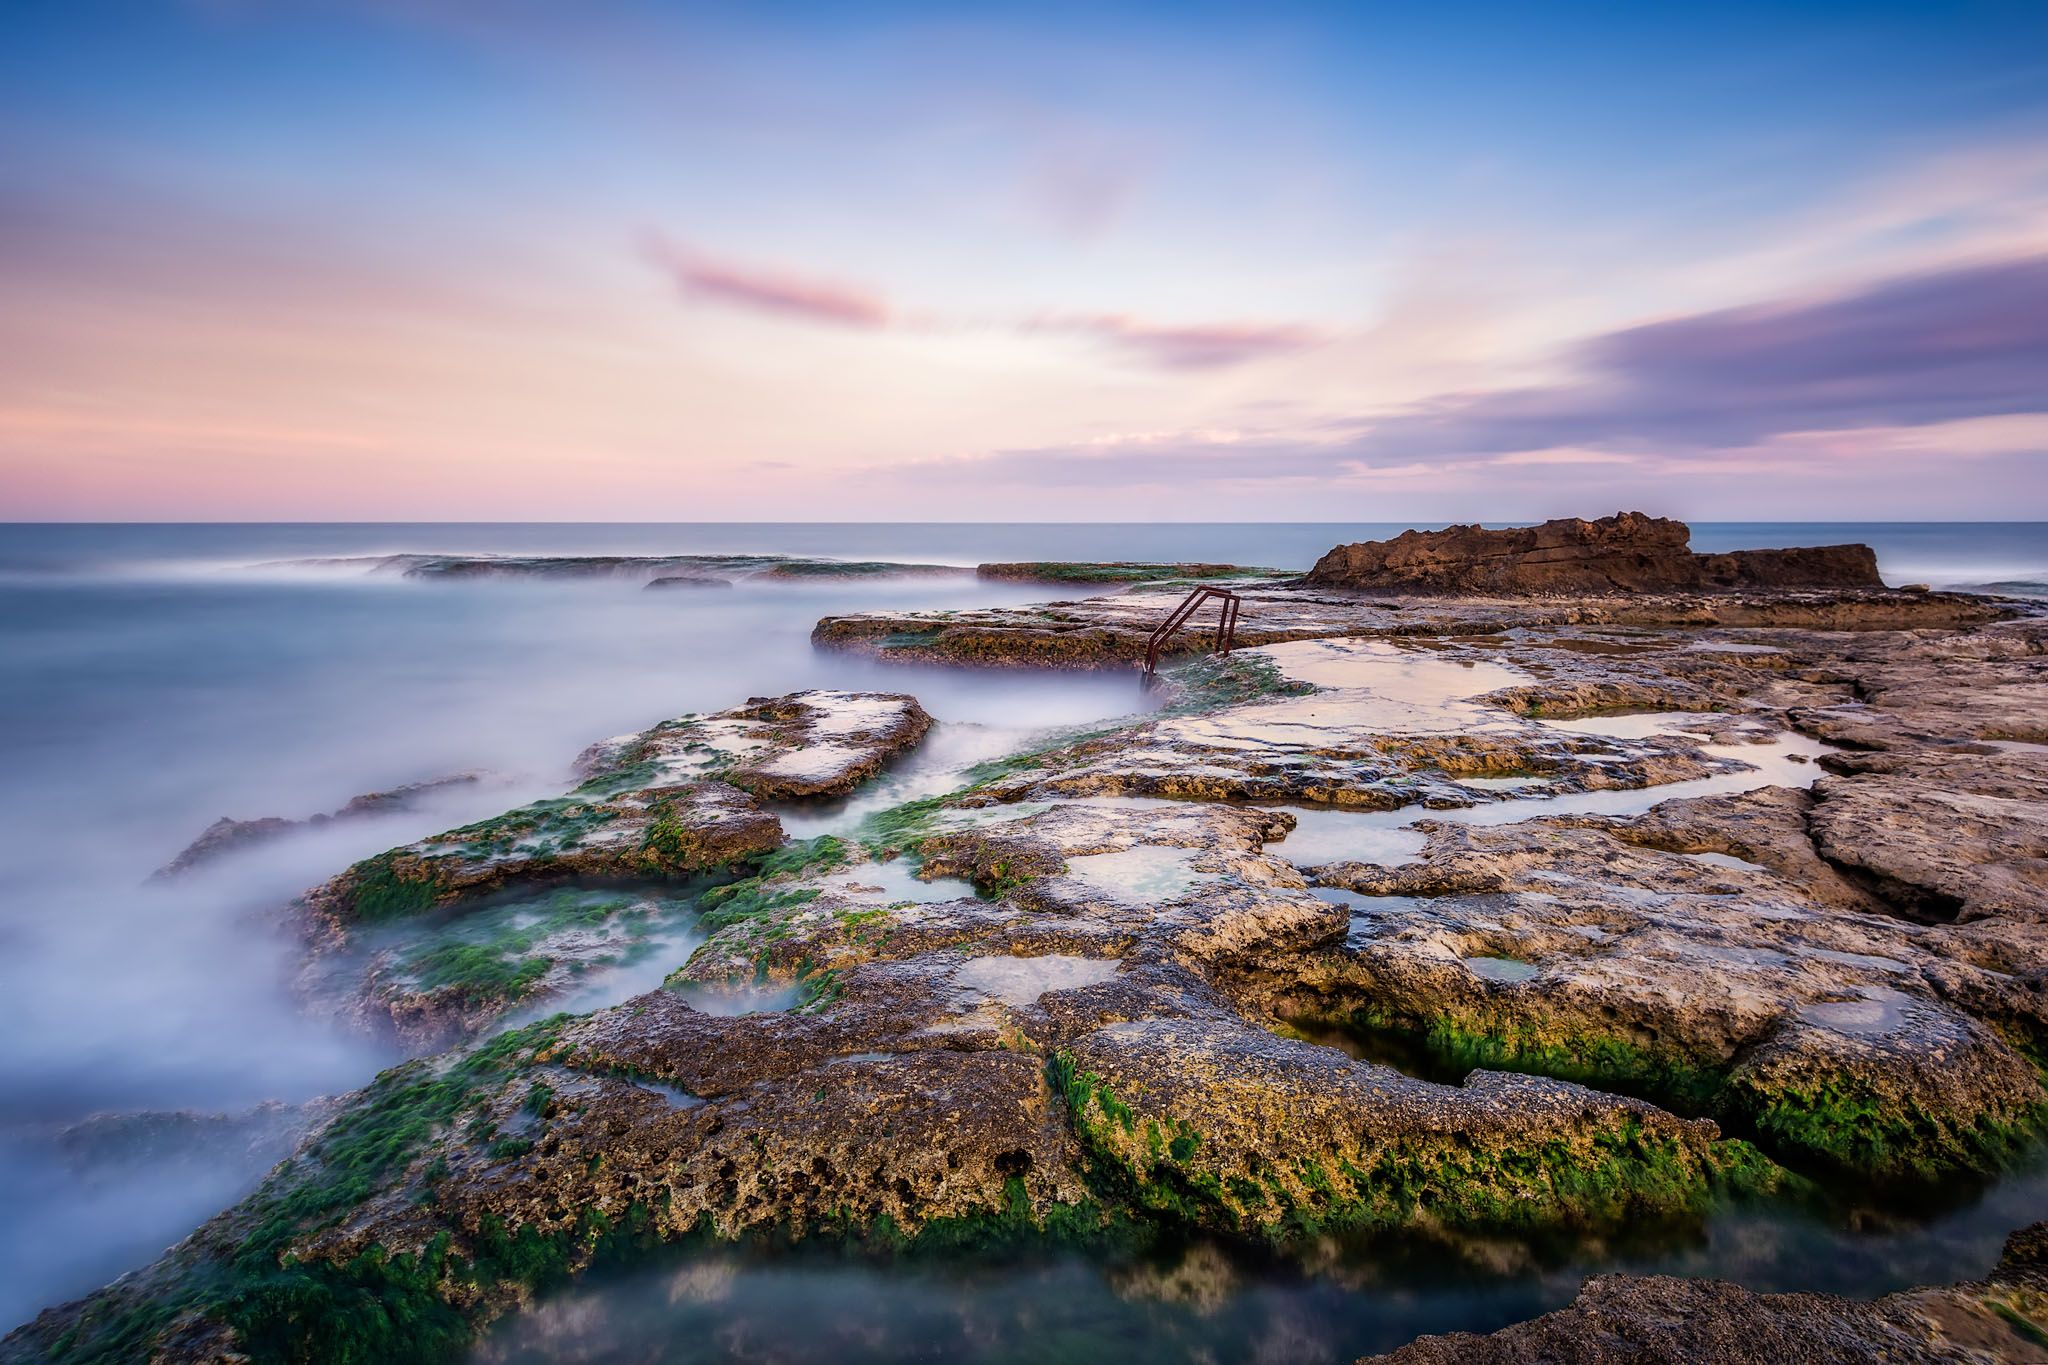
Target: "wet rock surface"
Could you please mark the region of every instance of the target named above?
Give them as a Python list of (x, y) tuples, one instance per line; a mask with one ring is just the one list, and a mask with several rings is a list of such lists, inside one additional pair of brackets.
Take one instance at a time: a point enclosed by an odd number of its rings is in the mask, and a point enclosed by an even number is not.
[[(1770, 627), (1835, 631), (1950, 630), (1994, 621), (2022, 609), (1978, 596), (1883, 589), (1626, 593), (1611, 591), (1554, 599), (1507, 596), (1461, 599), (1418, 593), (1376, 593), (1241, 581), (1222, 583), (1244, 599), (1234, 638), (1243, 647), (1316, 639), (1371, 637), (1419, 639), (1548, 630), (1609, 631)], [(1031, 606), (950, 611), (882, 612), (826, 617), (812, 631), (813, 644), (891, 662), (1003, 668), (1129, 669), (1144, 660), (1149, 636), (1180, 604), (1185, 588), (1138, 585), (1117, 592)], [(1169, 655), (1186, 656), (1208, 650), (1216, 618), (1213, 607), (1198, 614), (1169, 647)]]
[[(431, 899), (380, 917), (363, 864), (309, 898), (309, 910), (345, 940), (378, 918), (495, 912), (483, 893), (551, 894), (566, 862), (686, 900), (692, 938), (668, 945), (663, 985), (603, 1009), (543, 1020), (382, 1074), (260, 1191), (145, 1272), (17, 1332), (3, 1354), (23, 1360), (91, 1346), (195, 1360), (217, 1350), (377, 1354), (399, 1332), (452, 1349), (553, 1278), (663, 1242), (828, 1240), (868, 1248), (1094, 1247), (1189, 1228), (1319, 1267), (1370, 1237), (1448, 1246), (1702, 1218), (1727, 1199), (1825, 1200), (1988, 1177), (2039, 1144), (2048, 1040), (2048, 960), (2030, 812), (2048, 802), (2048, 759), (2029, 729), (2048, 708), (2048, 624), (1979, 602), (1913, 594), (1637, 599), (1618, 607), (1440, 600), (1414, 607), (1264, 588), (1289, 642), (1182, 669), (1165, 712), (988, 766), (972, 784), (788, 845), (762, 801), (842, 789), (922, 731), (908, 698), (802, 693), (609, 741), (586, 754), (573, 839), (535, 832), (567, 808), (511, 814), (500, 841), (461, 831), (384, 855), (390, 873), (432, 865)], [(1962, 1358), (2038, 1332), (2037, 1256), (1980, 1284), (1859, 1304), (1690, 1281), (1604, 1278), (1573, 1308), (1484, 1340), (1418, 1341), (1405, 1359)], [(923, 632), (978, 631), (994, 662), (1038, 661), (1071, 623), (923, 615)], [(1058, 608), (1117, 642), (1157, 598), (1128, 594)], [(648, 866), (655, 802), (681, 803), (698, 851)], [(688, 880), (720, 862), (740, 865), (709, 889)]]
[(588, 968), (616, 966), (683, 942), (693, 889), (686, 879), (752, 863), (783, 845), (782, 824), (766, 804), (845, 794), (917, 744), (932, 722), (913, 698), (901, 694), (812, 692), (756, 699), (726, 712), (681, 718), (592, 746), (575, 765), (584, 780), (573, 792), (366, 859), (304, 897), (301, 906), (317, 956), (300, 982), (302, 994), (373, 1032), (392, 1032), (413, 1045), (450, 1042), (490, 1023), (520, 1003), (569, 994)]

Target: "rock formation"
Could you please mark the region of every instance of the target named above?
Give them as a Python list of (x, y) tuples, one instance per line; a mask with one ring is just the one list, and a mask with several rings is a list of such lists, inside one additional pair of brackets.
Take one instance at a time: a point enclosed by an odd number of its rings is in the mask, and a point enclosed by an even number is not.
[[(831, 834), (787, 844), (766, 801), (843, 792), (923, 733), (924, 713), (905, 695), (802, 693), (672, 722), (591, 748), (576, 792), (364, 861), (307, 898), (348, 981), (414, 1040), (502, 1015), (503, 1003), (437, 1000), (419, 959), (504, 914), (541, 979), (664, 896), (693, 935), (664, 943), (661, 982), (382, 1073), (258, 1190), (156, 1263), (9, 1336), (0, 1359), (386, 1358), (400, 1348), (454, 1356), (480, 1327), (568, 1274), (669, 1241), (985, 1250), (1139, 1248), (1197, 1232), (1340, 1277), (1345, 1247), (1377, 1237), (1483, 1262), (1503, 1248), (1575, 1233), (1594, 1254), (1632, 1223), (1694, 1228), (1728, 1201), (1872, 1200), (1993, 1180), (2048, 1127), (2048, 924), (2041, 806), (2048, 803), (2048, 620), (1991, 601), (1873, 590), (1620, 592), (1580, 602), (1399, 600), (1266, 586), (1245, 615), (1282, 643), (1179, 669), (1161, 710), (974, 769), (958, 789), (854, 816)], [(1418, 1341), (1404, 1360), (1949, 1360), (2030, 1350), (2043, 1317), (2037, 1232), (1987, 1282), (1860, 1303), (1653, 1277), (1596, 1279), (1574, 1307), (1495, 1336)], [(820, 624), (885, 656), (998, 662), (1115, 658), (1171, 591), (1000, 613), (925, 613)], [(543, 906), (567, 871), (604, 878), (627, 904)]]
[(1571, 517), (1534, 526), (1488, 530), (1476, 524), (1453, 526), (1440, 531), (1407, 531), (1391, 540), (1338, 546), (1319, 560), (1307, 577), (1308, 585), (1397, 592), (1524, 596), (1624, 592), (1669, 593), (1721, 589), (1882, 589), (1873, 551), (1859, 545), (1695, 555), (1689, 549), (1690, 531), (1684, 522), (1625, 511), (1593, 522)]
[(585, 967), (647, 950), (689, 913), (687, 886), (620, 891), (609, 883), (673, 880), (751, 864), (784, 844), (782, 825), (764, 803), (843, 795), (921, 740), (932, 721), (908, 695), (811, 691), (778, 698), (757, 698), (723, 713), (680, 718), (590, 747), (576, 762), (585, 780), (571, 792), (365, 859), (304, 896), (300, 906), (318, 956), (300, 982), (303, 994), (360, 1025), (420, 1045), (448, 1044), (501, 1017), (515, 1005), (566, 991)]
[[(1777, 627), (1848, 631), (1954, 629), (1994, 620), (2017, 609), (1978, 595), (1861, 589), (1687, 591), (1649, 594), (1614, 590), (1565, 596), (1465, 599), (1421, 592), (1363, 594), (1282, 584), (1231, 583), (1244, 604), (1235, 633), (1240, 648), (1324, 637), (1464, 635), (1515, 629)], [(824, 617), (812, 631), (813, 644), (891, 662), (1004, 668), (1127, 669), (1145, 657), (1148, 637), (1178, 604), (1185, 590), (1177, 585), (1141, 585), (1137, 589), (1044, 604), (949, 611), (878, 612)], [(1213, 606), (1199, 615), (1170, 647), (1183, 653), (1204, 651), (1217, 614)]]

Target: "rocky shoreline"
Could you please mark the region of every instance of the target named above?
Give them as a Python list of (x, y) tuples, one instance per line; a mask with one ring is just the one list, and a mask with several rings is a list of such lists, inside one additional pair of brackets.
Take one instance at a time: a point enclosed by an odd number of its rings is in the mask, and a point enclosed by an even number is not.
[[(671, 722), (592, 747), (569, 794), (365, 860), (304, 897), (310, 1004), (443, 1055), (405, 1063), (348, 1099), (255, 1194), (142, 1271), (10, 1335), (0, 1359), (443, 1358), (553, 1282), (658, 1243), (831, 1241), (871, 1252), (1123, 1248), (1194, 1231), (1315, 1268), (1389, 1237), (1477, 1257), (1498, 1240), (1700, 1221), (1734, 1201), (1852, 1203), (1988, 1180), (2040, 1152), (2048, 1101), (2048, 615), (2021, 604), (1855, 582), (1857, 555), (1750, 559), (1739, 574), (1699, 564), (1667, 527), (1612, 518), (1488, 560), (1486, 596), (1216, 576), (1245, 595), (1239, 654), (1180, 665), (1165, 709), (980, 767), (953, 792), (876, 810), (814, 839), (789, 841), (777, 813), (853, 789), (921, 741), (932, 721), (908, 694), (807, 692)], [(1985, 1281), (1862, 1304), (1685, 1280), (1596, 1279), (1574, 1307), (1482, 1339), (1422, 1339), (1394, 1360), (2025, 1358), (2046, 1341), (2038, 1229)], [(1005, 667), (1127, 668), (1181, 589), (1137, 588), (1033, 608), (827, 618), (813, 639), (886, 661)], [(665, 981), (600, 1008), (542, 1018), (537, 1007), (653, 943)], [(1646, 592), (1611, 579), (1616, 562), (1665, 586)], [(1340, 557), (1359, 574), (1390, 561), (1385, 548)], [(1552, 589), (1603, 574), (1609, 590)]]

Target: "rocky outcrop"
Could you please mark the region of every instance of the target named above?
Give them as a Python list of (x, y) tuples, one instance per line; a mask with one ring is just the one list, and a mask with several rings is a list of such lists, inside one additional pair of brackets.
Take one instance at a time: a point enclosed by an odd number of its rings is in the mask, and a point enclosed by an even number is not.
[(566, 991), (589, 966), (616, 963), (674, 935), (689, 906), (683, 887), (629, 894), (617, 884), (659, 882), (750, 865), (783, 846), (782, 823), (763, 803), (847, 794), (917, 743), (931, 727), (931, 717), (908, 695), (812, 691), (751, 701), (723, 713), (685, 717), (595, 745), (577, 760), (585, 781), (571, 792), (365, 859), (301, 898), (300, 907), (318, 955), (300, 985), (323, 1009), (414, 1046), (444, 1045), (483, 1027), (516, 1005)]
[(1491, 529), (1463, 524), (1438, 531), (1407, 531), (1391, 540), (1339, 546), (1320, 559), (1306, 578), (1309, 586), (1417, 593), (1460, 593), (1478, 595), (1560, 595), (1621, 592), (1671, 593), (1718, 589), (1882, 589), (1873, 551), (1860, 545), (1696, 555), (1689, 551), (1690, 530), (1684, 522), (1627, 511), (1593, 521), (1575, 518), (1552, 520), (1533, 527)]
[(614, 879), (669, 875), (732, 865), (775, 848), (783, 841), (779, 821), (759, 802), (845, 794), (923, 737), (932, 720), (908, 695), (816, 691), (755, 700), (727, 712), (681, 718), (594, 746), (577, 760), (584, 782), (567, 795), (539, 802), (366, 859), (305, 897), (307, 910), (333, 927), (398, 918), (513, 883), (547, 879)]
[(358, 795), (337, 810), (301, 819), (265, 817), (245, 821), (221, 816), (172, 860), (152, 875), (152, 880), (169, 880), (217, 858), (253, 847), (298, 830), (322, 827), (330, 822), (405, 811), (417, 807), (426, 797), (452, 788), (474, 785), (484, 780), (482, 773), (463, 773), (437, 779), (412, 783), (384, 791)]
[[(1157, 713), (977, 770), (975, 782), (742, 862), (747, 875), (689, 895), (693, 937), (667, 941), (662, 988), (385, 1072), (261, 1190), (151, 1268), (15, 1334), (0, 1359), (43, 1359), (58, 1341), (111, 1358), (202, 1358), (211, 1350), (383, 1359), (399, 1330), (445, 1356), (540, 1285), (665, 1240), (982, 1248), (1132, 1246), (1197, 1230), (1333, 1275), (1359, 1240), (1483, 1257), (1569, 1231), (1602, 1256), (1615, 1229), (1658, 1222), (1688, 1232), (1727, 1198), (1840, 1200), (1831, 1213), (1991, 1179), (2042, 1132), (2048, 1029), (2048, 926), (2026, 906), (2034, 845), (1989, 802), (2048, 804), (2048, 756), (2014, 735), (2048, 708), (2048, 632), (1980, 604), (1905, 593), (1693, 594), (1574, 603), (1418, 599), (1412, 604), (1266, 588), (1279, 625), (1328, 633), (1183, 670)], [(1967, 1341), (2010, 1354), (2041, 1310), (2019, 1279), (1996, 1277), (1966, 1299), (1855, 1304), (1680, 1281), (1600, 1280), (1577, 1308), (1492, 1338), (1417, 1343), (1415, 1359), (1902, 1359)], [(797, 694), (608, 741), (585, 756), (586, 782), (536, 843), (529, 810), (497, 841), (465, 835), (409, 857), (514, 861), (522, 897), (563, 858), (638, 858), (648, 845), (636, 804), (676, 788), (763, 814), (764, 793), (820, 791), (859, 762), (778, 758), (899, 741), (919, 724), (902, 699)], [(1033, 640), (1142, 619), (1134, 593), (976, 626)], [(519, 933), (594, 934), (591, 915), (461, 894), (431, 903), (460, 923), (513, 914)], [(1899, 890), (1913, 876), (1968, 912), (1929, 917)], [(1730, 629), (1725, 612), (1801, 612), (1760, 629)], [(1863, 635), (1816, 629), (1869, 609)], [(340, 932), (367, 936), (360, 896)]]
[(1730, 1283), (1669, 1277), (1603, 1276), (1588, 1280), (1571, 1307), (1483, 1336), (1467, 1333), (1426, 1337), (1392, 1353), (1371, 1358), (1371, 1365), (1545, 1365), (1566, 1361), (1595, 1365), (1677, 1365), (1709, 1361), (1727, 1365), (1774, 1365), (1795, 1361), (1826, 1365), (1859, 1365), (1876, 1360), (1914, 1365), (1982, 1365), (1982, 1361), (2048, 1362), (2048, 1224), (2036, 1224), (2012, 1235), (1997, 1267), (1984, 1281), (1902, 1291), (1869, 1303), (1816, 1294), (1759, 1294)]
[[(1805, 889), (1743, 860), (1633, 847), (1632, 824), (1540, 820), (1491, 828), (1427, 822), (1424, 857), (1401, 867), (1333, 863), (1310, 873), (1320, 883), (1357, 891), (1345, 950), (1283, 970), (1275, 963), (1246, 986), (1276, 1018), (1343, 1029), (1365, 1054), (1400, 1043), (1452, 1075), (1477, 1067), (1530, 1070), (1651, 1097), (1674, 1112), (1710, 1116), (1797, 1167), (1869, 1180), (1937, 1182), (1961, 1172), (1998, 1170), (2048, 1119), (2048, 1098), (2024, 1052), (2044, 1022), (2037, 984), (2048, 957), (2027, 951), (2022, 976), (1975, 962), (1954, 941), (1886, 914), (1814, 914)], [(1800, 812), (1766, 796), (1747, 823), (1799, 827)]]
[[(607, 1248), (689, 1237), (923, 1241), (946, 1247), (1127, 1244), (1147, 1227), (1196, 1227), (1306, 1254), (1329, 1234), (1417, 1229), (1436, 1239), (1549, 1225), (1609, 1229), (1636, 1217), (1696, 1217), (1721, 1189), (1768, 1190), (1778, 1177), (1749, 1147), (1641, 1101), (1535, 1076), (1490, 1076), (1443, 1087), (1272, 1032), (1219, 989), (1228, 965), (1299, 951), (1342, 934), (1344, 916), (1263, 845), (1287, 817), (1226, 806), (1004, 808), (928, 804), (871, 827), (870, 847), (735, 885), (707, 916), (717, 932), (666, 988), (581, 1018), (548, 1019), (469, 1052), (387, 1071), (246, 1204), (94, 1308), (46, 1315), (0, 1353), (18, 1359), (68, 1332), (90, 1341), (97, 1324), (159, 1324), (145, 1339), (166, 1350), (204, 1321), (294, 1352), (380, 1358), (361, 1334), (391, 1319), (459, 1336), (517, 1301), (536, 1280), (579, 1270)], [(928, 850), (927, 878), (948, 859), (977, 870), (982, 896), (961, 886), (905, 897), (866, 859)], [(793, 988), (780, 1009), (713, 1013), (720, 995), (765, 984)], [(367, 1320), (346, 1309), (366, 1291), (382, 1308)], [(1014, 864), (993, 850), (1030, 847), (1034, 855)]]
[[(1313, 590), (1282, 584), (1241, 584), (1233, 587), (1244, 603), (1234, 635), (1239, 648), (1325, 638), (1471, 636), (1537, 630), (1772, 628), (1860, 631), (1948, 630), (1992, 622), (2019, 610), (1998, 600), (1962, 594), (1876, 590), (1740, 590), (1621, 594), (1612, 591), (1549, 597), (1505, 596), (1465, 599), (1419, 593), (1395, 595)], [(827, 616), (811, 632), (817, 647), (857, 653), (885, 662), (984, 667), (1127, 670), (1145, 657), (1149, 635), (1182, 600), (1179, 588), (1141, 585), (1131, 591), (1032, 606)], [(1168, 648), (1194, 654), (1208, 649), (1216, 608), (1209, 607)]]
[(713, 778), (608, 790), (598, 778), (568, 795), (540, 802), (365, 859), (304, 896), (302, 906), (317, 923), (341, 935), (354, 926), (400, 920), (520, 883), (578, 879), (613, 880), (681, 874), (737, 865), (780, 846), (783, 838), (780, 822), (745, 793)]

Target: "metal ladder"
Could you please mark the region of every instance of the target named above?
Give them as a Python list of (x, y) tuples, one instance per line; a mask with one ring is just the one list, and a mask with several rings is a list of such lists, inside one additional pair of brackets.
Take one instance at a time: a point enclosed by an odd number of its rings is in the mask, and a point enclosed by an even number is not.
[(1236, 625), (1243, 600), (1238, 594), (1222, 588), (1204, 586), (1192, 590), (1166, 619), (1149, 635), (1142, 675), (1148, 685), (1156, 680), (1158, 660), (1166, 645), (1206, 602), (1213, 598), (1220, 601), (1220, 612), (1214, 635), (1214, 651), (1228, 654), (1234, 647)]

